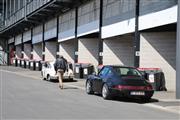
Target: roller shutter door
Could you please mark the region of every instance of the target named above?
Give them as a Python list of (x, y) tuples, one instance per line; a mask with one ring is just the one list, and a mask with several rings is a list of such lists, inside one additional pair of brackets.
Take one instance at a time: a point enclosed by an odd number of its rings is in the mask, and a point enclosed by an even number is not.
[(79, 45), (78, 52), (78, 62), (83, 63), (90, 63), (94, 65), (96, 67), (98, 64), (98, 39), (92, 38), (85, 38), (83, 39), (84, 38), (78, 40), (78, 47)]
[(17, 45), (16, 48), (16, 58), (21, 58), (21, 50), (22, 52), (21, 48), (21, 44), (19, 45)]
[(140, 67), (153, 67), (157, 68), (157, 67), (162, 69), (165, 75), (166, 85), (168, 90), (175, 90), (175, 72), (176, 63), (175, 65), (176, 59), (176, 33), (174, 32), (150, 32), (148, 33), (141, 33), (140, 40), (140, 49), (141, 53), (140, 60)]
[(68, 59), (66, 60), (72, 63), (74, 63), (74, 48), (75, 50), (74, 45), (74, 41), (73, 40), (69, 40), (67, 41), (61, 42), (60, 45), (59, 50), (60, 48), (60, 55), (62, 55), (64, 56), (64, 58)]
[(129, 66), (133, 66), (134, 61), (133, 48), (133, 37), (131, 35), (127, 35), (125, 36), (120, 36), (107, 39), (104, 40), (103, 45), (103, 64), (107, 65), (108, 64), (124, 65)]
[(42, 60), (42, 43), (36, 43), (38, 44), (34, 44), (33, 49), (33, 59), (36, 60)]
[(27, 44), (29, 43), (25, 44), (24, 45), (24, 57), (25, 59), (29, 59), (31, 55), (31, 44)]
[(45, 61), (54, 61), (56, 57), (56, 41), (49, 41), (45, 43)]

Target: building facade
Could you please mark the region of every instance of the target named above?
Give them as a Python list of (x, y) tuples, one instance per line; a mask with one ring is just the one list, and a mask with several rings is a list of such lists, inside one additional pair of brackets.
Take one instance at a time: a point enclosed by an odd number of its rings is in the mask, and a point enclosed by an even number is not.
[(56, 60), (55, 59), (57, 55), (63, 55), (69, 61), (73, 63), (92, 63), (94, 66), (112, 64), (118, 64), (143, 68), (156, 68), (160, 69), (164, 72), (167, 89), (170, 91), (175, 91), (178, 93), (180, 89), (177, 85), (179, 78), (176, 72), (178, 72), (179, 68), (177, 61), (179, 61), (178, 53), (179, 49), (179, 39), (175, 39), (178, 34), (177, 30), (178, 12), (178, 0), (18, 0), (18, 2), (14, 0), (1, 0), (2, 6), (2, 11), (1, 36), (8, 42), (8, 51), (15, 51), (15, 58), (48, 61)]

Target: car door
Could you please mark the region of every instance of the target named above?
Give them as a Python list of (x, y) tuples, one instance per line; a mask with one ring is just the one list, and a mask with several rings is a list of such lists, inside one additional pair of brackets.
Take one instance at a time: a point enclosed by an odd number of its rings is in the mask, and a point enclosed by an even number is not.
[(109, 69), (108, 67), (106, 67), (102, 68), (102, 69), (97, 76), (94, 77), (94, 81), (93, 85), (94, 87), (94, 91), (99, 92), (101, 92), (101, 90), (104, 78), (106, 78), (106, 74), (108, 73)]
[(47, 63), (44, 63), (42, 66), (42, 68), (41, 73), (43, 78), (45, 78), (45, 74)]
[(49, 70), (50, 64), (48, 63), (46, 63), (45, 66), (44, 74), (46, 78), (48, 73), (49, 75)]

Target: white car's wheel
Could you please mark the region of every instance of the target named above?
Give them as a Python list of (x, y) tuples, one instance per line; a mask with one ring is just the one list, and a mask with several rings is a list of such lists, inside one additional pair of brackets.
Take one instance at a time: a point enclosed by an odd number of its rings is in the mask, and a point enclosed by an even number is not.
[(51, 81), (51, 79), (50, 75), (47, 75), (47, 76), (46, 80), (49, 81)]
[(42, 80), (46, 80), (46, 78), (44, 76), (42, 70), (41, 73)]

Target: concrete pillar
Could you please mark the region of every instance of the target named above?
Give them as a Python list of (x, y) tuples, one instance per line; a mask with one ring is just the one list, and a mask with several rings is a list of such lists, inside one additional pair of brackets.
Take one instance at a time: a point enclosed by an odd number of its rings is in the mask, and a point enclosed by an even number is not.
[(179, 99), (180, 99), (180, 0), (178, 0), (178, 13), (177, 28), (177, 32), (176, 47), (176, 98)]

